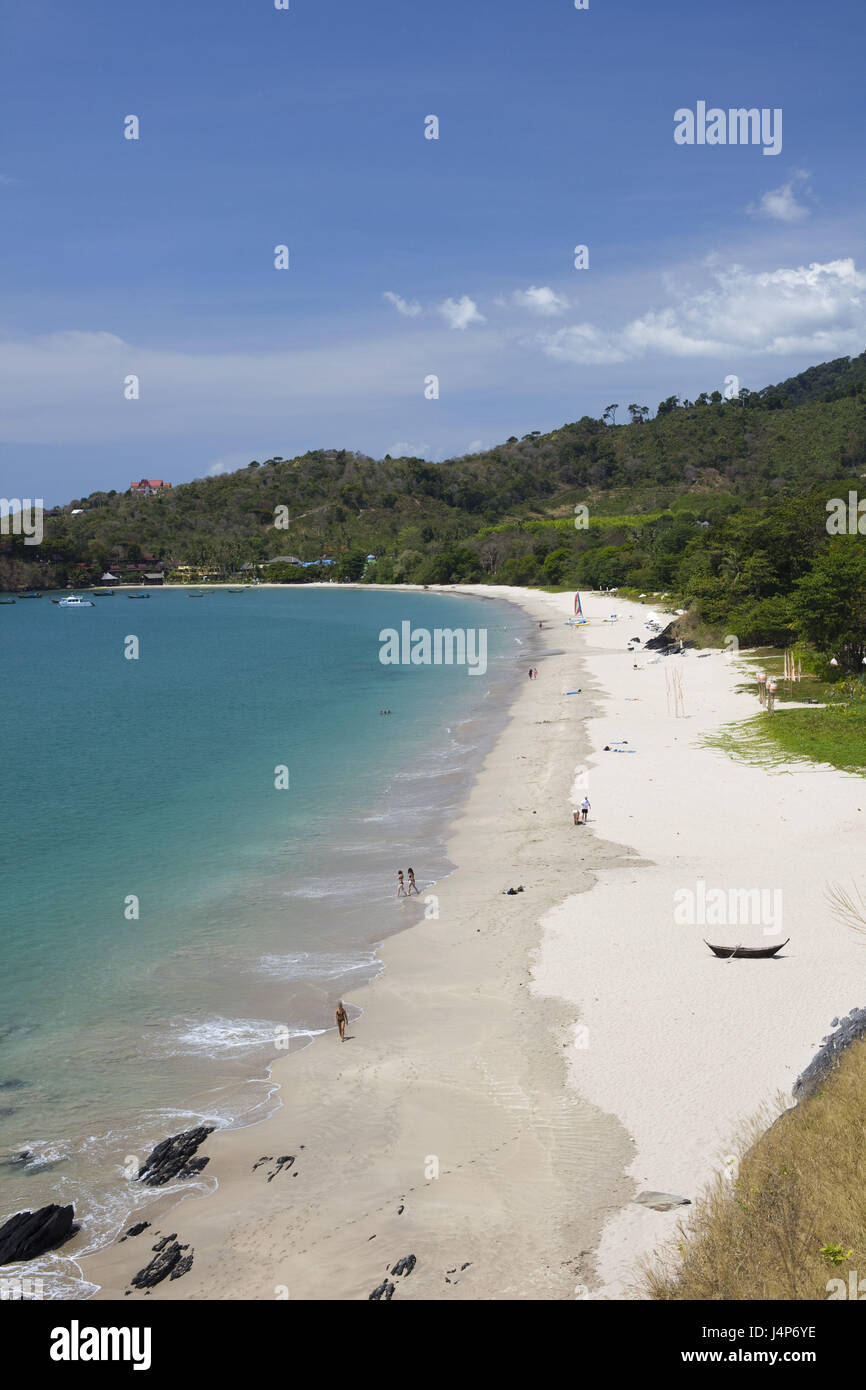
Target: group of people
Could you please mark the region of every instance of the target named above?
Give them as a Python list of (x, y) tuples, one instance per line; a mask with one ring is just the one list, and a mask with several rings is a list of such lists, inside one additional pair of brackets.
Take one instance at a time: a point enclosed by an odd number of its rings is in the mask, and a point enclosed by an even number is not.
[(408, 879), (408, 886), (405, 884), (403, 871), (399, 870), (397, 876), (398, 881), (397, 892), (397, 897), (402, 896), (411, 896), (413, 890), (417, 895), (421, 895), (415, 881), (414, 871), (411, 867), (407, 869)]
[(538, 679), (538, 673), (537, 668), (530, 668), (528, 673), (530, 679)]

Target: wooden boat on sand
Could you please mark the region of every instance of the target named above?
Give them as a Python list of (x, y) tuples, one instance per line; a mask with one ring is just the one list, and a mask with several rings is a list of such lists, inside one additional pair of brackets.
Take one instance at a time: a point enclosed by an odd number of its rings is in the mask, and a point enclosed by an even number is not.
[(783, 942), (767, 947), (723, 946), (717, 945), (704, 941), (716, 957), (724, 959), (745, 958), (769, 958), (774, 956), (789, 942), (790, 937)]

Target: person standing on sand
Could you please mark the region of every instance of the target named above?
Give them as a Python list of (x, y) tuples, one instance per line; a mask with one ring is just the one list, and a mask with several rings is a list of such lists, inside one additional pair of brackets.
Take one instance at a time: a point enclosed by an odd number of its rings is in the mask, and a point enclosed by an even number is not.
[(341, 1043), (345, 1040), (345, 1029), (348, 1022), (348, 1016), (344, 1001), (339, 1000), (337, 1009), (335, 1011), (335, 1022), (338, 1028)]
[(400, 895), (409, 896), (407, 895), (404, 883), (404, 875), (402, 870), (400, 870), (397, 875), (398, 879), (397, 897), (402, 896)]
[(583, 823), (586, 823), (590, 807), (590, 803), (587, 797), (585, 797), (581, 805), (581, 810)]
[(408, 885), (407, 896), (411, 896), (413, 889), (417, 895), (420, 895), (415, 880), (414, 870), (410, 867), (408, 870)]

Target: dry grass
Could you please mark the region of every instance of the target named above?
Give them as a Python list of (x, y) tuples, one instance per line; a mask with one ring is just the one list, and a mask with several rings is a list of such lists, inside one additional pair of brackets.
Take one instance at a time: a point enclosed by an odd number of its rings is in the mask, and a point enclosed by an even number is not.
[(697, 1203), (687, 1232), (680, 1225), (678, 1239), (641, 1269), (639, 1287), (642, 1296), (657, 1300), (827, 1300), (827, 1281), (837, 1277), (847, 1281), (849, 1268), (866, 1278), (866, 1038), (851, 1046), (818, 1091), (764, 1129), (768, 1117), (756, 1118), (744, 1139), (737, 1177), (721, 1175)]

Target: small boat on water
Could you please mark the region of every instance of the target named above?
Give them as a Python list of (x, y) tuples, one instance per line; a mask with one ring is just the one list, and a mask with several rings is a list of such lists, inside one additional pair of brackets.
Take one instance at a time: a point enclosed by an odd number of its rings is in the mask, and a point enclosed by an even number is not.
[(58, 601), (58, 606), (79, 608), (84, 607), (92, 607), (96, 605), (91, 600), (75, 595), (70, 595)]
[(23, 592), (18, 594), (17, 597), (23, 599), (37, 599), (41, 597), (41, 594), (35, 591), (31, 591), (29, 592)]
[(192, 598), (197, 598), (205, 596), (204, 592), (194, 591), (196, 592), (190, 592), (188, 596)]
[(102, 597), (113, 596), (115, 590), (102, 588), (100, 589), (93, 589), (91, 592), (94, 597)]
[(227, 589), (227, 592), (234, 593), (245, 593), (250, 586), (233, 587), (229, 586)]
[(704, 940), (716, 957), (724, 959), (745, 958), (769, 958), (774, 956), (789, 942), (790, 938), (783, 942), (772, 946), (751, 948), (738, 945), (734, 947), (714, 945)]
[(150, 593), (135, 593), (133, 594), (129, 594), (126, 596), (130, 599), (150, 599)]
[(10, 604), (14, 604), (17, 600), (14, 598), (0, 598), (0, 604), (6, 605)]

